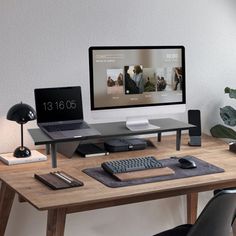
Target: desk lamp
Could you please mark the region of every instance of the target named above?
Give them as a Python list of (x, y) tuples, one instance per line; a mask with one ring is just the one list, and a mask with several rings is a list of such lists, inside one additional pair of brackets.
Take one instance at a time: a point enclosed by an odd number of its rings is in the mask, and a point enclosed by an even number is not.
[(21, 146), (17, 147), (14, 152), (14, 157), (20, 158), (24, 157), (28, 157), (31, 155), (31, 151), (26, 147), (23, 144), (23, 124), (27, 123), (29, 121), (36, 119), (36, 113), (32, 107), (28, 105), (21, 102), (21, 103), (15, 105), (10, 108), (7, 114), (7, 119), (13, 121), (14, 121), (21, 125)]

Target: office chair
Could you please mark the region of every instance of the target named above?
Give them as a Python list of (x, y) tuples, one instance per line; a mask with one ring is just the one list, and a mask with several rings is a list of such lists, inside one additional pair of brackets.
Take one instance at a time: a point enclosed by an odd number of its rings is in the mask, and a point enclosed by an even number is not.
[(153, 236), (211, 236), (209, 235), (216, 236), (229, 236), (231, 231), (231, 227), (235, 217), (236, 209), (236, 190), (232, 190), (226, 189), (228, 190), (223, 190), (218, 192), (208, 203), (203, 210), (196, 221), (193, 225), (189, 224), (181, 225), (172, 229), (165, 231)]

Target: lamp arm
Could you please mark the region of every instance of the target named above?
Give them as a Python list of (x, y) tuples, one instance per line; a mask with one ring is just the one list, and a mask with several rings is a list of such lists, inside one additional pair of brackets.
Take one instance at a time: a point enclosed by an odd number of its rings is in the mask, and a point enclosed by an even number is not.
[(23, 151), (23, 124), (21, 122), (21, 148)]

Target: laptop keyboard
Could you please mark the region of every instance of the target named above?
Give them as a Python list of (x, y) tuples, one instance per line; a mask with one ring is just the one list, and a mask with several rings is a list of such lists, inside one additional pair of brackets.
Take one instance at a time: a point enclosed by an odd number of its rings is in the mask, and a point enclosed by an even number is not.
[(49, 132), (62, 131), (68, 130), (85, 129), (90, 127), (85, 123), (83, 122), (79, 123), (66, 124), (52, 125), (48, 125), (43, 127)]

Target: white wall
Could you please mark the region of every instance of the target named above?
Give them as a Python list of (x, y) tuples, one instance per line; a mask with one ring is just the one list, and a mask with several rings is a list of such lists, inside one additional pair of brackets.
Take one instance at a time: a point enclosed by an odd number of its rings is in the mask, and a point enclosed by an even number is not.
[[(210, 127), (220, 121), (218, 109), (224, 99), (223, 88), (228, 85), (236, 88), (235, 80), (236, 74), (236, 2), (232, 0), (147, 0), (118, 0), (85, 0), (37, 0), (0, 0), (0, 129), (0, 152), (12, 151), (19, 143), (19, 138), (17, 134), (19, 127), (13, 122), (7, 121), (5, 117), (9, 107), (18, 102), (22, 101), (34, 106), (33, 89), (39, 87), (81, 85), (83, 90), (83, 98), (86, 119), (90, 119), (89, 108), (89, 93), (88, 47), (94, 45), (186, 45), (187, 95), (187, 108), (194, 108), (201, 109), (202, 115), (202, 126), (205, 132), (209, 132)], [(183, 197), (164, 200), (75, 214), (68, 217), (66, 228), (66, 235), (75, 235), (79, 234), (85, 236), (104, 235), (149, 235), (162, 229), (184, 222), (185, 218), (183, 212)], [(13, 208), (17, 211), (12, 214), (7, 231), (7, 235), (43, 235), (46, 222), (45, 213), (40, 213), (29, 206), (19, 205), (16, 201)], [(33, 147), (33, 143), (26, 131), (26, 145)], [(35, 121), (25, 125), (25, 129), (36, 126)], [(186, 121), (186, 114), (173, 116)], [(201, 199), (208, 199), (211, 193), (205, 193)], [(27, 228), (20, 227), (27, 224)]]

